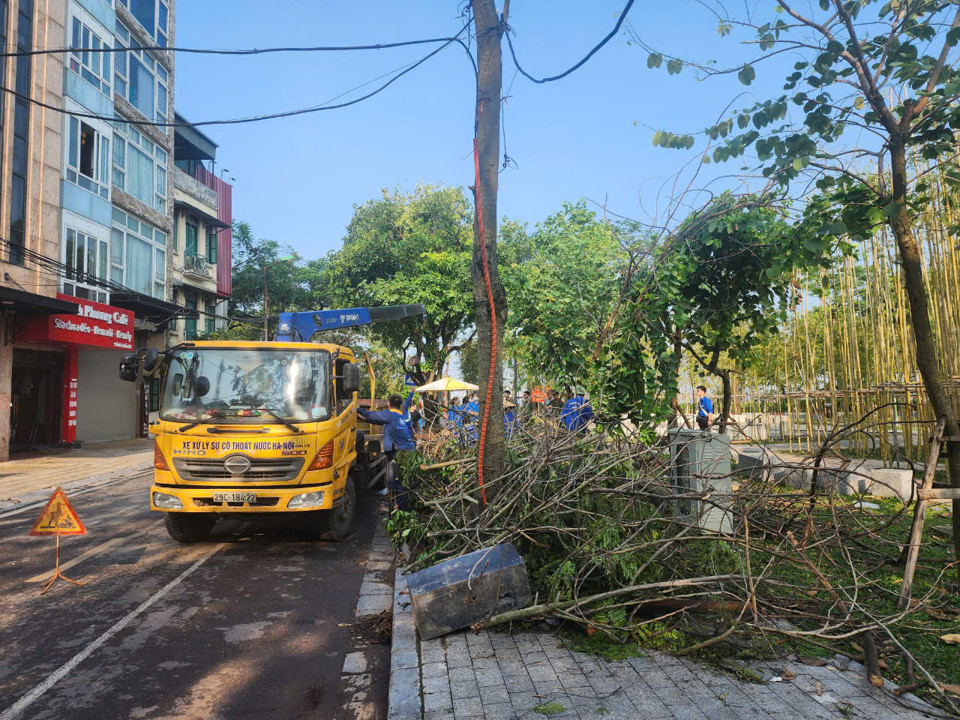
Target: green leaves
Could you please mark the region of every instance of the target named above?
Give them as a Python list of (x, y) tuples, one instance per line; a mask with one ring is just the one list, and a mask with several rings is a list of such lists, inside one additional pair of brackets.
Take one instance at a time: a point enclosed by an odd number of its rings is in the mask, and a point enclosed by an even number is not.
[(656, 147), (660, 147), (672, 149), (689, 149), (693, 147), (694, 143), (694, 138), (689, 135), (679, 135), (666, 131), (658, 131), (653, 135), (652, 144)]
[(748, 64), (743, 66), (743, 67), (739, 72), (737, 76), (740, 82), (744, 85), (749, 86), (755, 78), (756, 74), (753, 66)]
[(658, 68), (661, 66), (663, 58), (660, 53), (652, 53), (648, 55), (647, 61), (647, 65), (648, 69)]
[(679, 74), (682, 70), (684, 64), (682, 60), (677, 59), (673, 59), (667, 62), (667, 67), (668, 72), (670, 75)]

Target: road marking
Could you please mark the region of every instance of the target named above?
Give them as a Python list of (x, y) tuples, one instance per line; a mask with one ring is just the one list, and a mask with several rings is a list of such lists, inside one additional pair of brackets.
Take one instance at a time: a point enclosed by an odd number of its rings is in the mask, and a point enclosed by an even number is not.
[[(102, 488), (111, 486), (124, 481), (140, 477), (148, 474), (152, 474), (153, 470), (145, 470), (129, 476), (109, 480), (89, 486), (70, 492), (72, 497), (88, 494)], [(0, 514), (1, 519), (44, 506), (49, 500), (45, 499), (16, 507)]]
[(204, 552), (201, 557), (174, 579), (88, 645), (0, 715), (0, 720), (11, 720), (21, 713), (54, 686), (94, 652), (127, 626), (139, 615), (168, 593), (202, 565), (215, 553), (226, 544), (216, 544)]
[[(122, 537), (109, 540), (85, 551), (69, 562), (61, 563), (59, 568), (63, 571), (70, 569), (85, 560), (113, 547), (121, 546), (130, 538), (126, 537)], [(45, 582), (54, 574), (53, 570), (37, 575), (25, 581), (27, 583), (36, 583)]]

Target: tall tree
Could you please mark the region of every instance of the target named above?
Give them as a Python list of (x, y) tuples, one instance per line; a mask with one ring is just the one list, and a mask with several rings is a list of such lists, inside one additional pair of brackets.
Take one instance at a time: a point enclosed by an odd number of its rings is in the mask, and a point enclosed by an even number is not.
[(573, 384), (586, 384), (590, 371), (592, 353), (617, 295), (620, 273), (627, 262), (627, 251), (620, 241), (631, 240), (629, 230), (602, 221), (582, 202), (565, 203), (562, 210), (548, 217), (531, 232), (510, 222), (504, 223), (501, 240), (504, 282), (511, 298), (510, 327), (517, 335), (516, 344), (530, 372), (538, 376)]
[[(815, 177), (819, 188), (829, 194), (823, 202), (810, 204), (819, 215), (821, 240), (832, 235), (866, 236), (882, 223), (888, 224), (896, 240), (909, 303), (918, 367), (936, 417), (946, 420), (946, 436), (960, 439), (960, 425), (944, 385), (930, 313), (921, 249), (914, 230), (914, 212), (925, 191), (924, 179), (911, 171), (910, 154), (934, 162), (942, 158), (954, 161), (956, 128), (960, 128), (960, 75), (956, 45), (960, 37), (960, 6), (952, 0), (822, 0), (799, 9), (784, 0), (776, 0), (777, 17), (764, 22), (733, 16), (719, 3), (714, 4), (723, 34), (735, 27), (745, 30), (759, 49), (759, 56), (737, 69), (700, 65), (705, 73), (736, 72), (742, 84), (750, 85), (761, 62), (786, 54), (800, 58), (785, 81), (783, 94), (734, 111), (732, 115), (704, 132), (720, 142), (711, 155), (716, 162), (739, 157), (750, 147), (755, 151), (764, 175), (788, 186), (803, 175)], [(960, 489), (960, 441), (954, 440), (947, 444), (950, 484)], [(690, 147), (694, 138), (658, 132), (655, 144)], [(960, 498), (953, 506), (955, 552), (960, 559)], [(680, 72), (685, 62), (675, 57), (667, 64), (670, 72)], [(648, 67), (659, 67), (663, 57), (655, 52), (647, 58)], [(863, 157), (875, 157), (881, 168), (864, 168)], [(799, 123), (791, 115), (790, 106), (797, 108)], [(955, 173), (947, 175), (956, 184), (960, 179)], [(862, 142), (860, 132), (873, 139)]]
[(243, 221), (235, 221), (233, 232), (233, 290), (229, 303), (229, 316), (234, 323), (243, 326), (235, 329), (242, 334), (251, 334), (253, 326), (259, 326), (261, 337), (264, 317), (265, 279), (269, 295), (270, 337), (276, 326), (279, 313), (291, 310), (308, 309), (309, 296), (301, 274), (302, 270), (300, 256), (289, 247), (270, 239), (256, 238), (250, 225)]
[(481, 480), (494, 480), (503, 473), (506, 463), (506, 444), (502, 398), (503, 381), (502, 360), (503, 334), (507, 317), (506, 295), (499, 276), (497, 246), (497, 203), (499, 156), (500, 110), (502, 83), (501, 40), (505, 23), (501, 25), (493, 0), (471, 0), (477, 41), (478, 62), (475, 153), (476, 173), (475, 196), (477, 205), (473, 259), (471, 266), (479, 354), (480, 418), (486, 418), (486, 429), (479, 472)]
[(308, 283), (322, 296), (329, 293), (340, 307), (422, 303), (428, 315), (420, 322), (390, 323), (370, 327), (369, 333), (407, 363), (407, 371), (421, 384), (441, 372), (450, 354), (460, 349), (472, 340), (473, 307), (470, 291), (470, 247), (473, 216), (468, 200), (459, 188), (419, 186), (409, 193), (393, 192), (357, 207), (340, 250), (332, 254), (322, 263), (313, 263), (307, 268), (316, 274)]
[(784, 221), (785, 212), (763, 197), (723, 194), (685, 219), (654, 252), (624, 292), (625, 299), (614, 335), (601, 356), (606, 382), (605, 405), (618, 415), (624, 413), (635, 421), (659, 420), (675, 410), (680, 361), (686, 353), (704, 369), (722, 379), (724, 393), (718, 425), (723, 432), (730, 415), (732, 396), (731, 371), (751, 359), (752, 352), (785, 321), (795, 271), (825, 262), (829, 255), (828, 248), (809, 244), (802, 227), (792, 227)]

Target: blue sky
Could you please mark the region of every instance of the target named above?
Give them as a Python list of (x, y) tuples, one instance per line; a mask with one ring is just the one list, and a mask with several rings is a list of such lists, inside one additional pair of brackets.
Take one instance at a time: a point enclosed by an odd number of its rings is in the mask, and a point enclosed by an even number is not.
[[(452, 46), (372, 99), (347, 109), (242, 126), (216, 126), (203, 129), (219, 144), (218, 161), (235, 178), (234, 217), (250, 222), (256, 235), (290, 245), (308, 259), (338, 248), (355, 206), (379, 195), (381, 188), (409, 188), (419, 182), (463, 186), (472, 184), (473, 77), (463, 50)], [(696, 131), (713, 122), (734, 96), (746, 90), (732, 75), (699, 82), (690, 69), (677, 76), (646, 69), (647, 54), (620, 34), (572, 77), (546, 85), (536, 85), (517, 75), (505, 51), (503, 85), (511, 90), (505, 114), (507, 150), (519, 167), (501, 173), (499, 214), (533, 223), (558, 210), (563, 202), (588, 197), (625, 216), (644, 218), (656, 210), (660, 185), (692, 157), (690, 153), (653, 148), (653, 130)], [(260, 0), (180, 0), (177, 9), (177, 45), (228, 48), (380, 42), (451, 35), (462, 26), (456, 0), (383, 0), (375, 1), (293, 0), (265, 3)], [(251, 115), (318, 104), (426, 54), (423, 47), (368, 52), (232, 57), (181, 54), (177, 60), (176, 107), (192, 121)], [(512, 4), (510, 21), (520, 62), (534, 75), (554, 74), (575, 62), (611, 29), (624, 0), (521, 0)], [(735, 39), (718, 36), (716, 19), (691, 0), (638, 1), (628, 17), (645, 41), (666, 52), (729, 63), (747, 56)], [(750, 92), (776, 93), (784, 72), (761, 69)], [(708, 167), (697, 183), (738, 171), (740, 162)]]

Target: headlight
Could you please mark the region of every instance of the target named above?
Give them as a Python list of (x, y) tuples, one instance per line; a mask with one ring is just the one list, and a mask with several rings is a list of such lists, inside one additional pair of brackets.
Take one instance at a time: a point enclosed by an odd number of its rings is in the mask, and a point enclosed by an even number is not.
[(178, 497), (160, 492), (153, 492), (152, 497), (154, 506), (161, 509), (183, 509), (183, 503)]
[(318, 507), (322, 505), (324, 500), (324, 491), (314, 491), (297, 495), (291, 498), (288, 504), (288, 508), (292, 509)]

